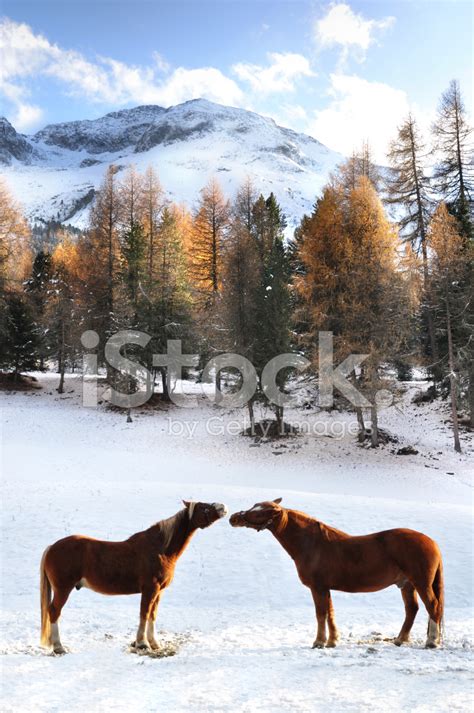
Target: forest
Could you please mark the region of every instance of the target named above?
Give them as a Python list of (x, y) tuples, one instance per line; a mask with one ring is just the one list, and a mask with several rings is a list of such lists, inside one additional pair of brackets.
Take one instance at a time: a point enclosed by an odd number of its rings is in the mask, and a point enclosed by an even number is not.
[[(26, 371), (57, 369), (59, 394), (63, 392), (65, 373), (82, 369), (81, 335), (88, 329), (99, 334), (98, 357), (104, 380), (112, 387), (130, 393), (140, 388), (139, 382), (111, 368), (104, 355), (106, 340), (122, 329), (140, 330), (152, 336), (146, 348), (127, 351), (127, 355), (152, 370), (152, 354), (165, 353), (168, 339), (181, 339), (184, 352), (200, 354), (199, 368), (191, 375), (197, 380), (210, 357), (230, 352), (242, 355), (254, 365), (258, 377), (271, 358), (292, 351), (310, 360), (310, 375), (318, 376), (318, 333), (332, 332), (335, 363), (340, 364), (352, 353), (368, 355), (362, 366), (351, 374), (351, 381), (370, 403), (370, 408), (355, 407), (360, 439), (378, 447), (381, 437), (376, 394), (410, 378), (414, 369), (426, 369), (430, 386), (421, 398), (445, 400), (449, 407), (454, 450), (461, 451), (460, 428), (474, 428), (473, 177), (471, 133), (458, 82), (453, 81), (441, 98), (429, 139), (424, 138), (414, 116), (408, 115), (391, 143), (387, 168), (373, 163), (369, 141), (337, 169), (291, 238), (285, 234), (286, 221), (275, 195), (262, 195), (249, 178), (230, 201), (214, 177), (202, 188), (194, 209), (168, 201), (156, 167), (150, 166), (143, 175), (131, 168), (121, 173), (114, 164), (108, 167), (94, 201), (87, 230), (80, 232), (63, 225), (30, 226), (3, 181), (0, 186), (0, 363), (3, 384), (14, 389)], [(238, 379), (222, 370), (216, 377), (218, 389), (238, 389)], [(247, 405), (251, 424), (255, 423), (254, 406), (267, 400), (261, 385)], [(164, 367), (157, 369), (162, 401), (171, 398)], [(289, 368), (278, 372), (278, 386), (285, 391), (294, 376)], [(277, 431), (284, 433), (283, 406), (274, 404)]]

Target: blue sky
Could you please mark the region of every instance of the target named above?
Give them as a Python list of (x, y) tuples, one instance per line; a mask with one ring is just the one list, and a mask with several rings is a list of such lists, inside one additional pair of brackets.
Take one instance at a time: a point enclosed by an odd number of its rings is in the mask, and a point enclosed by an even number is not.
[(468, 110), (472, 102), (472, 44), (473, 4), (465, 0), (413, 0), (329, 3), (294, 0), (271, 2), (267, 0), (203, 2), (196, 0), (184, 2), (94, 0), (29, 1), (3, 0), (1, 5), (0, 48), (0, 84), (1, 110), (19, 131), (33, 132), (47, 123), (102, 116), (105, 112), (143, 103), (156, 103), (166, 106), (200, 96), (231, 105), (253, 109), (297, 130), (306, 131), (336, 150), (347, 153), (369, 137), (378, 158), (382, 158), (390, 136), (409, 109), (414, 111), (423, 127), (429, 127), (440, 95), (453, 77), (460, 80)]

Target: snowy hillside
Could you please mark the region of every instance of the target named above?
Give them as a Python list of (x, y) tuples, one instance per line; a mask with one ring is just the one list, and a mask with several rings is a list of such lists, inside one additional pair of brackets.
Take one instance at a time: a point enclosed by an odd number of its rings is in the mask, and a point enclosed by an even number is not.
[(122, 168), (134, 163), (140, 170), (153, 164), (171, 199), (193, 205), (199, 191), (211, 176), (216, 176), (229, 197), (248, 175), (253, 179), (257, 188), (265, 194), (274, 191), (286, 214), (290, 225), (295, 225), (304, 212), (308, 212), (330, 171), (342, 160), (342, 156), (328, 149), (313, 138), (276, 125), (273, 120), (245, 110), (227, 107), (198, 98), (167, 109), (156, 106), (143, 106), (112, 113), (93, 121), (86, 120), (48, 126), (31, 137), (19, 135), (5, 119), (0, 119), (0, 170), (32, 221), (55, 219), (80, 227), (85, 225), (90, 203), (108, 165), (113, 162)]
[[(463, 455), (454, 454), (445, 413), (439, 403), (414, 406), (410, 401), (417, 384), (410, 386), (404, 403), (384, 411), (380, 421), (404, 442), (414, 444), (420, 454), (397, 458), (385, 447), (372, 452), (357, 447), (354, 437), (299, 436), (286, 442), (256, 444), (235, 433), (235, 421), (242, 418), (243, 410), (225, 413), (204, 402), (199, 409), (141, 410), (128, 425), (124, 413), (80, 407), (80, 377), (68, 376), (65, 395), (56, 395), (57, 375), (41, 375), (42, 391), (3, 395), (3, 478), (2, 629), (3, 711), (33, 713), (126, 711), (137, 708), (174, 713), (376, 712), (451, 713), (471, 709), (474, 640), (472, 618), (472, 472), (469, 461), (473, 448), (465, 436)], [(39, 647), (39, 561), (44, 547), (67, 534), (82, 533), (101, 538), (121, 539), (180, 509), (181, 497), (226, 502), (231, 512), (280, 495), (285, 506), (300, 509), (355, 535), (402, 525), (423, 531), (438, 541), (444, 558), (446, 585), (445, 639), (442, 649), (425, 650), (426, 612), (421, 605), (414, 627), (412, 644), (399, 648), (384, 639), (396, 635), (405, 616), (399, 589), (395, 586), (374, 594), (332, 594), (341, 640), (336, 649), (311, 650), (316, 625), (310, 592), (300, 584), (292, 561), (269, 533), (232, 529), (226, 519), (197, 534), (177, 566), (175, 581), (162, 597), (157, 622), (161, 640), (177, 649), (175, 656), (160, 659), (134, 655), (127, 651), (138, 621), (139, 596), (105, 597), (84, 589), (72, 593), (61, 618), (63, 642), (70, 652), (64, 657), (47, 656)], [(287, 418), (317, 420), (318, 412), (289, 410)], [(354, 420), (350, 414), (324, 415), (325, 420)]]

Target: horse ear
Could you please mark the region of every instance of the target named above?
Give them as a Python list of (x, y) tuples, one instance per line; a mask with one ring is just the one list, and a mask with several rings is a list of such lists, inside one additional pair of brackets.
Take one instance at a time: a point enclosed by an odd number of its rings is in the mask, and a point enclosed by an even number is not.
[(189, 508), (191, 504), (191, 501), (188, 501), (183, 499), (182, 501), (186, 508)]
[(282, 497), (275, 499), (272, 501), (276, 504), (277, 504), (281, 503), (282, 499)]

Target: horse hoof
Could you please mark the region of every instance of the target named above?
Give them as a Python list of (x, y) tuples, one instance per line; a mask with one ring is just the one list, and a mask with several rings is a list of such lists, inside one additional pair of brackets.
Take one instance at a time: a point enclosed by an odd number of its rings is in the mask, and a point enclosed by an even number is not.
[(54, 647), (53, 652), (54, 655), (63, 655), (67, 653), (63, 646), (61, 645), (59, 646)]
[(425, 648), (430, 649), (435, 649), (439, 647), (439, 643), (432, 641), (427, 641), (425, 645)]
[(328, 641), (326, 645), (326, 648), (335, 648), (337, 644), (337, 642), (336, 641)]
[(141, 651), (145, 651), (149, 650), (150, 646), (146, 643), (141, 643), (137, 645), (136, 644), (136, 649)]
[(320, 649), (324, 648), (325, 645), (324, 642), (319, 642), (315, 641), (312, 646), (313, 649), (317, 648)]
[(393, 641), (394, 645), (399, 646), (397, 647), (403, 646), (401, 645), (405, 642), (402, 639), (396, 638)]

